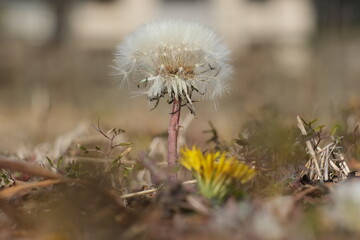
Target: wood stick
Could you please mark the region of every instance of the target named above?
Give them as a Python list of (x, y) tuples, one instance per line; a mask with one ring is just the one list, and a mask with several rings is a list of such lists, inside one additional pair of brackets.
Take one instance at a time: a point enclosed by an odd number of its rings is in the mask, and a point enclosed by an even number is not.
[[(309, 153), (311, 157), (312, 161), (315, 166), (317, 173), (321, 181), (323, 179), (319, 166), (317, 159), (316, 154), (312, 145), (310, 141), (308, 140), (306, 140), (306, 145)], [(302, 121), (298, 115), (297, 118), (298, 126), (302, 134), (305, 136), (307, 135), (307, 133)]]
[(50, 186), (56, 184), (63, 183), (69, 181), (69, 180), (62, 178), (64, 179), (49, 179), (42, 181), (38, 182), (22, 183), (22, 184), (7, 188), (0, 191), (0, 200), (7, 200), (14, 196), (15, 195), (21, 192), (27, 191), (31, 191), (34, 188), (41, 187), (45, 187)]
[(42, 167), (38, 164), (34, 164), (23, 161), (21, 161), (14, 159), (9, 158), (4, 156), (0, 156), (0, 168), (16, 171), (29, 174), (31, 175), (38, 176), (46, 178), (54, 179), (59, 178), (63, 178), (63, 176), (57, 173), (53, 172), (52, 171)]
[(328, 174), (329, 166), (329, 158), (331, 153), (329, 153), (329, 148), (327, 147), (325, 158), (324, 171), (324, 181), (328, 181), (329, 173)]
[(341, 169), (337, 167), (335, 163), (331, 160), (330, 159), (330, 164), (334, 170), (340, 172), (341, 170)]
[[(122, 199), (125, 199), (137, 196), (145, 195), (146, 194), (153, 193), (159, 190), (156, 188), (152, 188), (150, 189), (141, 191), (133, 193), (126, 194), (122, 195), (121, 196)], [(183, 185), (192, 184), (196, 183), (198, 181), (196, 180), (188, 180), (190, 181), (186, 181), (182, 183)]]

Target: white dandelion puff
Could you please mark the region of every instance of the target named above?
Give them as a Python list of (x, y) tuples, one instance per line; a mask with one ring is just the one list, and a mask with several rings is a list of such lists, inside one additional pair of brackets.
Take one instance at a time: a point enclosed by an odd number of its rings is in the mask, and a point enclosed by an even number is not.
[(167, 20), (165, 21), (153, 22), (140, 27), (134, 32), (126, 37), (122, 43), (118, 45), (115, 56), (113, 69), (117, 69), (117, 74), (121, 76), (121, 87), (126, 83), (134, 82), (139, 88), (143, 88), (143, 93), (147, 95), (149, 101), (156, 101), (155, 108), (161, 98), (167, 96), (170, 103), (175, 100), (184, 103), (193, 111), (193, 107), (194, 95), (198, 94), (203, 97), (211, 99), (215, 99), (228, 90), (228, 79), (232, 72), (229, 62), (230, 51), (227, 47), (215, 33), (209, 29), (199, 24), (180, 20)]
[[(150, 102), (155, 101), (154, 109), (158, 104), (161, 98), (167, 96), (168, 102), (173, 104), (168, 130), (168, 167), (175, 167), (177, 158), (177, 146), (180, 114), (183, 103), (194, 113), (193, 103), (195, 94), (212, 99), (222, 95), (228, 89), (227, 82), (232, 71), (229, 61), (230, 51), (214, 32), (199, 24), (178, 20), (168, 20), (151, 23), (143, 26), (125, 38), (116, 50), (113, 69), (121, 76), (120, 86), (134, 82), (141, 89), (140, 93), (146, 94)], [(175, 170), (170, 175), (170, 179), (177, 179)]]

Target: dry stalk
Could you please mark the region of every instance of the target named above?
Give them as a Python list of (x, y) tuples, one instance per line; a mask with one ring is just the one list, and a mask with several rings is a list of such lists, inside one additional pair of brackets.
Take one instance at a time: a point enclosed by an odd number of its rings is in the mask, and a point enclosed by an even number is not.
[[(321, 148), (319, 145), (322, 139), (319, 136), (319, 140), (316, 143), (306, 139), (306, 144), (307, 150), (310, 155), (310, 160), (305, 164), (306, 170), (302, 171), (301, 176), (308, 175), (311, 181), (341, 181), (347, 178), (350, 171), (344, 159), (344, 158), (340, 152), (341, 148), (339, 145), (339, 140), (333, 139), (332, 137), (332, 141)], [(297, 118), (298, 126), (303, 136), (307, 136), (308, 134), (301, 118), (298, 115)]]
[(37, 164), (32, 164), (22, 161), (17, 161), (19, 160), (9, 158), (4, 156), (0, 156), (0, 169), (6, 169), (14, 171), (16, 171), (29, 174), (35, 176), (39, 176), (41, 177), (54, 179), (58, 178), (62, 178), (63, 176), (52, 171), (44, 168)]
[[(121, 198), (124, 199), (130, 198), (132, 197), (144, 195), (148, 194), (153, 193), (159, 190), (158, 188), (150, 188), (150, 189), (137, 192), (128, 194), (125, 194), (121, 195)], [(181, 183), (184, 185), (193, 184), (197, 182), (197, 180), (191, 180), (187, 181)]]
[(67, 179), (63, 178), (61, 179), (49, 179), (37, 182), (25, 183), (8, 188), (4, 189), (5, 190), (0, 191), (0, 200), (8, 200), (12, 198), (14, 196), (22, 192), (26, 192), (31, 191), (35, 188), (47, 187), (53, 185), (71, 181)]
[[(311, 160), (310, 166), (314, 165), (316, 169), (318, 175), (321, 181), (322, 179), (322, 175), (319, 166), (315, 151), (309, 139), (308, 141), (307, 139), (306, 144), (307, 148), (309, 153), (311, 157), (310, 162)], [(297, 118), (298, 126), (301, 132), (305, 137), (307, 134), (306, 130), (300, 117), (298, 115)]]

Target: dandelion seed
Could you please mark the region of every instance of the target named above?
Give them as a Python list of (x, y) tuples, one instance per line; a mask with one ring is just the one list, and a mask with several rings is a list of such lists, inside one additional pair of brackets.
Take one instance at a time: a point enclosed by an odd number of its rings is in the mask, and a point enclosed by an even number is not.
[(221, 199), (228, 194), (230, 185), (235, 181), (240, 181), (241, 183), (245, 183), (250, 180), (256, 175), (255, 170), (240, 162), (233, 158), (226, 157), (226, 153), (217, 151), (218, 152), (203, 154), (198, 148), (194, 147), (191, 149), (185, 148), (181, 150), (181, 155), (180, 162), (184, 167), (193, 172), (194, 177), (197, 179), (200, 193), (204, 196), (210, 199)]
[(162, 97), (167, 96), (169, 103), (179, 99), (194, 111), (193, 104), (194, 91), (203, 93), (203, 97), (214, 99), (221, 95), (228, 90), (227, 82), (232, 71), (229, 62), (230, 51), (215, 33), (200, 24), (178, 20), (166, 20), (168, 21), (153, 22), (143, 26), (127, 37), (124, 40), (117, 48), (114, 61), (115, 69), (119, 69), (118, 74), (122, 77), (121, 82), (135, 82), (139, 87), (141, 82), (147, 79), (148, 83), (144, 92), (150, 101), (159, 101)]
[[(165, 21), (153, 22), (143, 26), (125, 38), (123, 42), (118, 46), (116, 50), (113, 69), (116, 69), (121, 77), (121, 86), (134, 82), (138, 87), (143, 89), (142, 93), (147, 95), (148, 101), (155, 102), (153, 109), (158, 105), (161, 98), (168, 97), (168, 102), (173, 104), (168, 132), (168, 163), (170, 167), (176, 165), (177, 153), (177, 141), (180, 111), (183, 104), (189, 108), (193, 114), (195, 111), (193, 104), (196, 95), (203, 98), (209, 98), (214, 100), (228, 90), (227, 82), (232, 71), (229, 61), (230, 51), (215, 33), (207, 28), (199, 24), (178, 20), (169, 20)], [(171, 177), (176, 179), (176, 174)]]

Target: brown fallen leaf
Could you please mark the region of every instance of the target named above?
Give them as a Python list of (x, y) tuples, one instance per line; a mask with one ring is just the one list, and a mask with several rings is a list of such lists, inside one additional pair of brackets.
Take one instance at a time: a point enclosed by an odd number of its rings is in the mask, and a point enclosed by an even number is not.
[(26, 163), (28, 162), (23, 162), (3, 156), (0, 156), (0, 168), (16, 171), (29, 174), (31, 175), (38, 176), (51, 179), (62, 178), (63, 176), (59, 174), (53, 172), (40, 166), (41, 165)]
[(70, 180), (66, 179), (49, 179), (43, 181), (27, 183), (22, 183), (21, 185), (17, 185), (13, 187), (4, 189), (0, 191), (0, 200), (7, 200), (11, 198), (21, 192), (23, 192), (22, 193), (33, 189), (34, 188), (41, 187), (45, 187), (50, 186), (56, 184), (67, 182)]

